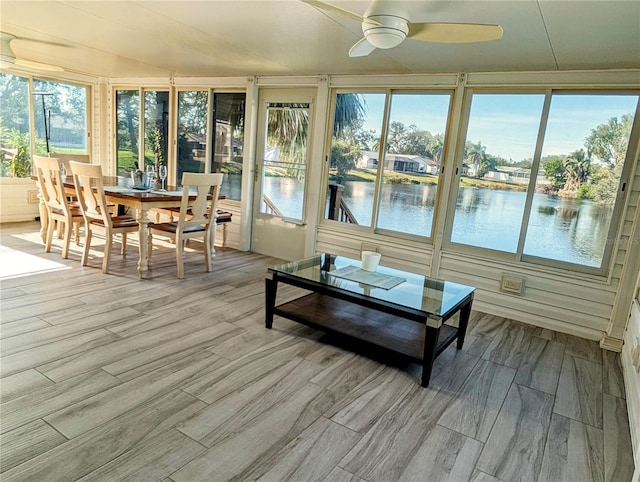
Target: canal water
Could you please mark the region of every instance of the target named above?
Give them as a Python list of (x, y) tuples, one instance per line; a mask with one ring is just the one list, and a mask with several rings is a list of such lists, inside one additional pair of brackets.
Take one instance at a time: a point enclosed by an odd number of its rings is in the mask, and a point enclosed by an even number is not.
[[(603, 206), (587, 200), (580, 200), (535, 193), (524, 248), (524, 254), (596, 267), (600, 266), (606, 244), (612, 212), (612, 206)], [(509, 252), (516, 252), (526, 197), (526, 192), (505, 191), (469, 188), (459, 188), (451, 239), (454, 242)], [(381, 205), (378, 222), (379, 228), (430, 237), (434, 212), (437, 186), (431, 185), (396, 184), (384, 184), (381, 196)], [(296, 181), (288, 178), (265, 177), (265, 191), (286, 217), (300, 218), (302, 211), (302, 188)], [(374, 182), (344, 182), (345, 187), (343, 197), (359, 224), (369, 226), (371, 222)]]

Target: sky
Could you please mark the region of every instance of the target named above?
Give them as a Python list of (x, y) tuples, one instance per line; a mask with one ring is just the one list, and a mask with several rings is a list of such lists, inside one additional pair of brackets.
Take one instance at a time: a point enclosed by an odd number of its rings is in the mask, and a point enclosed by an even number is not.
[[(486, 148), (486, 152), (516, 162), (533, 157), (544, 101), (544, 94), (475, 94), (472, 101), (467, 139), (474, 143), (481, 142)], [(542, 155), (563, 155), (585, 147), (584, 141), (594, 127), (607, 122), (610, 118), (635, 113), (638, 95), (569, 95), (553, 94)], [(391, 123), (396, 119), (408, 126), (413, 124), (434, 134), (445, 132), (449, 95), (417, 94), (409, 95), (397, 94), (392, 99)], [(368, 114), (365, 128), (380, 132), (384, 107), (385, 94), (365, 94)]]

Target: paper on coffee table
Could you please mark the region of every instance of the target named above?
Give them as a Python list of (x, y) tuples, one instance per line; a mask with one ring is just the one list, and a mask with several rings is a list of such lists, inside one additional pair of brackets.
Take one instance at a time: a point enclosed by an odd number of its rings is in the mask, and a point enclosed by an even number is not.
[(329, 273), (330, 275), (348, 280), (366, 284), (375, 287), (381, 288), (388, 290), (406, 281), (406, 279), (376, 272), (366, 271), (354, 266), (347, 266), (330, 272)]

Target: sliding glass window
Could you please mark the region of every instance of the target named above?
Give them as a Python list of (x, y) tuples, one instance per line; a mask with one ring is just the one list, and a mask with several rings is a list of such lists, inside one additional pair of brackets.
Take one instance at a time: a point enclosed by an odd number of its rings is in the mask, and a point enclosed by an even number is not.
[(339, 93), (335, 95), (333, 128), (329, 159), (328, 184), (326, 212), (326, 218), (351, 224), (370, 227), (372, 222), (374, 201), (378, 167), (378, 154), (382, 132), (386, 93)]
[(552, 91), (538, 94), (512, 94), (476, 93), (472, 95), (467, 129), (451, 231), (450, 242), (511, 253), (515, 259), (557, 266), (574, 266), (577, 270), (601, 274), (606, 271), (615, 233), (611, 232), (612, 220), (618, 217), (622, 197), (621, 180), (632, 127), (638, 106), (638, 95), (619, 93), (574, 93)]
[(88, 137), (87, 120), (87, 88), (58, 82), (34, 79), (33, 88), (36, 141), (36, 153), (40, 155), (47, 155), (51, 153), (80, 154), (86, 155), (88, 151), (87, 142)]
[(116, 135), (117, 157), (117, 169), (118, 175), (128, 177), (131, 170), (140, 169), (144, 170), (152, 167), (157, 171), (160, 165), (168, 165), (168, 131), (170, 111), (169, 106), (169, 90), (142, 89), (116, 90), (116, 99), (117, 124)]
[[(57, 153), (85, 155), (89, 153), (88, 138), (88, 97), (89, 87), (4, 73), (0, 73), (0, 176), (25, 177), (31, 174), (31, 154), (44, 155)], [(30, 117), (30, 112), (34, 112), (33, 127)]]
[(27, 177), (31, 175), (31, 144), (29, 80), (27, 77), (16, 76), (11, 74), (0, 73), (0, 106), (2, 110), (0, 117), (0, 177)]
[(244, 123), (246, 94), (242, 92), (230, 93), (215, 93), (213, 95), (213, 114), (215, 129), (215, 133), (213, 141), (213, 160), (211, 164), (211, 172), (219, 172), (224, 174), (223, 183), (221, 189), (221, 193), (226, 199), (240, 201), (242, 190), (242, 169), (244, 158)]
[(329, 160), (328, 183), (325, 218), (384, 231), (427, 237), (431, 237), (437, 194), (437, 187), (441, 165), (451, 97), (450, 93), (388, 92), (382, 93), (336, 93), (335, 100), (332, 139)]
[(620, 182), (638, 100), (638, 95), (590, 95), (554, 94), (551, 99), (549, 115), (532, 205), (527, 228), (523, 254), (597, 268), (602, 267), (607, 249), (615, 235), (610, 230), (615, 204), (620, 192)]
[(391, 105), (385, 147), (377, 224), (377, 228), (427, 237), (431, 236), (445, 133), (449, 109), (450, 94), (399, 94), (393, 93), (391, 97)]
[(144, 90), (144, 146), (145, 166), (153, 165), (156, 173), (161, 165), (167, 166), (169, 122), (169, 91)]
[(177, 141), (178, 145), (177, 156), (177, 183), (181, 184), (183, 172), (192, 172), (201, 173), (205, 172), (207, 144), (207, 128), (209, 91), (180, 91), (178, 95), (178, 124)]
[(458, 169), (460, 174), (451, 241), (457, 243), (513, 253), (517, 251), (527, 192), (545, 96), (541, 94), (475, 94), (472, 99), (462, 164)]
[(116, 90), (116, 138), (117, 160), (117, 172), (119, 176), (128, 176), (128, 172), (139, 167), (139, 160), (140, 108), (140, 89), (134, 90)]

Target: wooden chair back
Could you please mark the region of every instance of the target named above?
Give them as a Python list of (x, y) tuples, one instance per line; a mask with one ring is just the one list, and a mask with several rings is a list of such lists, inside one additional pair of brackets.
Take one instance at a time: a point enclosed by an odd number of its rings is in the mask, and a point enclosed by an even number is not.
[(33, 161), (38, 181), (37, 182), (46, 213), (41, 210), (41, 216), (46, 214), (46, 221), (42, 225), (46, 226), (45, 247), (46, 253), (51, 251), (54, 226), (57, 222), (58, 236), (62, 237), (61, 223), (64, 223), (64, 239), (62, 253), (63, 259), (68, 257), (72, 229), (75, 225), (76, 244), (79, 244), (79, 225), (83, 219), (77, 204), (70, 202), (66, 194), (61, 173), (61, 164), (57, 158), (38, 156), (33, 156)]
[[(215, 216), (210, 216), (209, 213), (215, 213), (217, 207), (219, 192), (223, 179), (223, 174), (219, 173), (194, 173), (184, 172), (182, 180), (183, 190), (177, 229), (181, 233), (202, 227), (209, 237), (215, 223)], [(190, 201), (189, 198), (195, 190), (196, 196), (195, 201)], [(209, 194), (212, 198), (209, 202)]]
[(96, 164), (87, 164), (74, 161), (70, 161), (69, 163), (73, 178), (77, 196), (87, 223), (94, 221), (102, 221), (105, 226), (112, 227), (112, 221), (109, 210), (104, 191), (103, 177), (101, 166)]
[[(151, 259), (153, 234), (159, 234), (174, 237), (176, 248), (177, 278), (184, 278), (184, 242), (188, 239), (199, 237), (205, 238), (203, 243), (206, 271), (211, 271), (212, 254), (215, 252), (212, 247), (215, 240), (215, 230), (217, 206), (220, 188), (224, 175), (220, 173), (211, 174), (201, 173), (184, 173), (182, 181), (183, 189), (179, 214), (177, 223), (150, 223), (148, 241), (149, 245), (148, 252), (149, 262)], [(194, 191), (196, 196), (195, 200), (189, 201)]]
[(71, 176), (70, 161), (73, 161), (87, 164), (91, 163), (89, 155), (76, 154), (50, 153), (49, 156), (57, 158), (61, 162), (65, 169), (67, 175)]
[(38, 156), (33, 155), (33, 161), (41, 193), (46, 206), (51, 209), (66, 213), (70, 211), (69, 203), (65, 194), (63, 181), (60, 170), (60, 163), (57, 158)]

